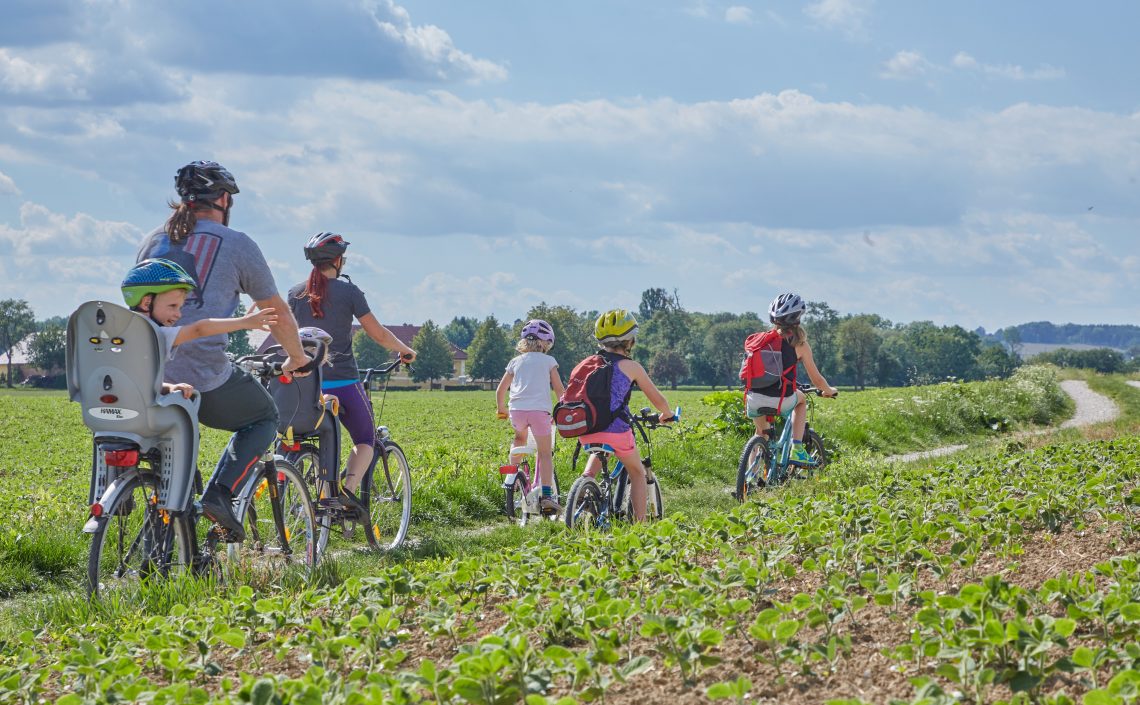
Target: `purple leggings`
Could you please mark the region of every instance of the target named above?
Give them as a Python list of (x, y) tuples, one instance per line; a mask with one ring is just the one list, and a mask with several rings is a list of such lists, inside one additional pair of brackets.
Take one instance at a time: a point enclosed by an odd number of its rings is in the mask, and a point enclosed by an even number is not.
[(349, 434), (354, 445), (364, 444), (373, 445), (375, 441), (375, 429), (373, 424), (372, 407), (361, 383), (358, 382), (352, 385), (328, 389), (324, 392), (339, 398), (339, 411), (338, 418)]

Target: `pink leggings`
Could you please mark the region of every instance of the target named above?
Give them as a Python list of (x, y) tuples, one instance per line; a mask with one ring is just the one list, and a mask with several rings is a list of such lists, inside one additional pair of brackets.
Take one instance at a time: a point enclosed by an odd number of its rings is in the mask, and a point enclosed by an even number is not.
[[(519, 435), (525, 436), (528, 427), (535, 438), (549, 438), (552, 431), (552, 417), (549, 412), (540, 410), (510, 410), (509, 415), (512, 426)], [(544, 470), (552, 472), (552, 459), (549, 454), (536, 453), (536, 468), (541, 476)]]

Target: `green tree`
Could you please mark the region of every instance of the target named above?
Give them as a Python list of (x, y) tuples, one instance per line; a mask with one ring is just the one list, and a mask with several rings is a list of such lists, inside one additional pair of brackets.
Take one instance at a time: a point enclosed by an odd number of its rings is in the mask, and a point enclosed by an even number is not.
[(391, 353), (374, 341), (364, 330), (360, 328), (354, 336), (352, 344), (353, 352), (358, 368), (363, 369), (376, 367), (386, 364), (391, 358)]
[(672, 389), (676, 389), (679, 382), (689, 374), (688, 365), (683, 355), (675, 350), (665, 349), (654, 354), (650, 363), (650, 373), (653, 378), (669, 384)]
[(468, 349), (470, 360), (469, 374), (475, 379), (499, 379), (503, 374), (506, 366), (513, 354), (513, 350), (510, 337), (493, 315), (489, 316), (479, 326)]
[(1020, 359), (1002, 345), (998, 344), (985, 345), (978, 357), (978, 366), (982, 376), (988, 378), (1007, 378), (1015, 371), (1020, 364)]
[(908, 348), (909, 357), (915, 373), (914, 381), (923, 382), (939, 381), (952, 377), (962, 379), (975, 379), (979, 377), (977, 359), (980, 352), (981, 341), (979, 336), (958, 326), (939, 327), (928, 321), (910, 323), (903, 331), (903, 338)]
[(643, 291), (638, 310), (639, 322), (643, 324), (647, 322), (659, 312), (675, 310), (680, 310), (681, 306), (676, 291), (671, 294), (664, 288), (651, 288)]
[[(229, 340), (226, 348), (226, 352), (230, 353), (235, 357), (240, 357), (246, 355), (250, 355), (256, 352), (249, 341), (249, 330), (240, 330), (229, 334)], [(243, 302), (240, 302), (233, 316), (235, 318), (239, 318), (245, 315), (248, 311)]]
[(430, 318), (420, 329), (414, 338), (411, 347), (417, 351), (417, 358), (413, 366), (412, 379), (417, 382), (428, 381), (450, 378), (453, 372), (453, 355), (450, 343), (444, 335), (442, 331)]
[(23, 339), (36, 330), (35, 317), (29, 305), (26, 300), (6, 299), (0, 301), (0, 349), (7, 357), (7, 386), (11, 389), (13, 382), (12, 357), (15, 348)]
[(711, 325), (705, 335), (704, 344), (704, 356), (712, 367), (714, 384), (723, 384), (730, 386), (737, 384), (740, 365), (744, 352), (743, 348), (744, 340), (752, 333), (766, 328), (765, 324), (755, 318), (740, 318), (735, 320), (725, 321)]
[(882, 338), (867, 316), (855, 316), (842, 321), (837, 328), (837, 340), (839, 357), (842, 361), (843, 365), (852, 375), (857, 386), (861, 389), (865, 389), (867, 376), (872, 371), (882, 343)]
[[(555, 344), (549, 354), (555, 358), (564, 377), (568, 375), (577, 363), (595, 351), (597, 346), (593, 334), (593, 324), (596, 317), (592, 312), (577, 312), (571, 307), (562, 305), (552, 306), (543, 302), (527, 311), (527, 319), (541, 319), (550, 323), (555, 335)], [(513, 333), (516, 339), (526, 321), (519, 321), (514, 325)]]
[(452, 318), (454, 319), (443, 328), (443, 334), (452, 344), (461, 349), (466, 350), (471, 344), (478, 328), (481, 324), (476, 318), (461, 316)]
[(826, 375), (831, 371), (840, 369), (837, 334), (841, 318), (838, 312), (825, 302), (807, 302), (805, 314), (802, 320), (813, 354), (813, 358), (818, 368)]
[(1019, 328), (1015, 327), (1010, 327), (1001, 331), (1001, 336), (1003, 340), (1008, 346), (1011, 354), (1019, 358), (1021, 357), (1023, 346), (1021, 332)]
[(66, 333), (65, 328), (57, 324), (53, 323), (43, 327), (30, 341), (28, 352), (29, 359), (33, 366), (43, 371), (48, 375), (54, 374), (63, 369), (66, 363)]

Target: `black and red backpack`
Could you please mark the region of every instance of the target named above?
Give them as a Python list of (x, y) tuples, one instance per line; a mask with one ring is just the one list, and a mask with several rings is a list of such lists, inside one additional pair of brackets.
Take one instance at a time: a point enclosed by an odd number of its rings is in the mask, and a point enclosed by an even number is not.
[(554, 422), (560, 436), (570, 438), (603, 431), (617, 418), (628, 416), (627, 407), (629, 394), (623, 402), (618, 411), (612, 411), (612, 383), (614, 371), (618, 362), (628, 357), (606, 351), (600, 351), (580, 361), (572, 371), (565, 391), (553, 411)]
[(772, 330), (754, 333), (748, 336), (744, 343), (745, 355), (741, 365), (739, 376), (744, 385), (745, 394), (755, 388), (769, 387), (776, 384), (780, 385), (780, 401), (788, 395), (794, 385), (795, 363), (787, 369), (783, 368), (782, 348), (784, 341), (777, 328)]

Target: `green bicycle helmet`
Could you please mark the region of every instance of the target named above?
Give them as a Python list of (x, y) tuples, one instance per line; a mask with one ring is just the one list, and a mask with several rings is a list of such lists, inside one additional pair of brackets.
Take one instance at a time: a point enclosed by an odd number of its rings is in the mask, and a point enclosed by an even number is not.
[(124, 300), (129, 308), (133, 309), (139, 306), (144, 297), (149, 294), (157, 294), (177, 289), (193, 290), (197, 287), (194, 279), (181, 265), (166, 259), (156, 258), (141, 261), (129, 270), (121, 284), (121, 289)]

